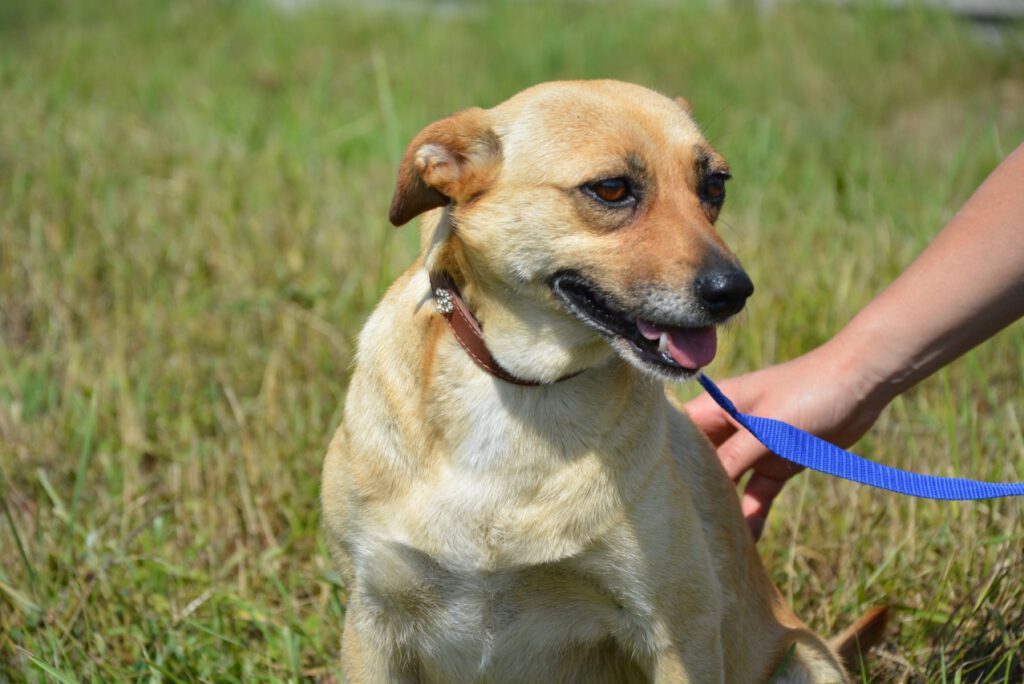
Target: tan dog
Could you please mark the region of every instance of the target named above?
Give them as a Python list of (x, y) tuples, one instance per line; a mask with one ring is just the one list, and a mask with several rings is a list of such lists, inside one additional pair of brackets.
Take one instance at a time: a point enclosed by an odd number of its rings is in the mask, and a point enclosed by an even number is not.
[[(600, 81), (545, 84), (529, 89), (491, 110), (469, 109), (431, 125), (414, 139), (402, 161), (390, 218), (397, 226), (432, 208), (422, 225), (423, 257), (391, 287), (362, 332), (344, 417), (324, 463), (322, 502), (328, 540), (350, 594), (343, 637), (343, 664), (348, 682), (846, 682), (837, 652), (801, 623), (771, 584), (744, 524), (733, 487), (709, 443), (666, 395), (663, 380), (686, 379), (715, 355), (715, 326), (741, 309), (753, 286), (712, 227), (725, 196), (726, 162), (706, 143), (685, 105), (635, 85)], [(433, 301), (428, 274), (449, 274), (482, 327), (482, 341), (499, 367), (532, 386), (516, 385), (484, 371), (458, 342)], [(452, 289), (437, 302), (447, 311)]]

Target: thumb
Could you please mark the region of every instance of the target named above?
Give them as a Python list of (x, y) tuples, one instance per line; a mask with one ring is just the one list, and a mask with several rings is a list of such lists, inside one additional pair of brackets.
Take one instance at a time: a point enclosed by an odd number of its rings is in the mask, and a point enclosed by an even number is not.
[(730, 479), (736, 481), (756, 463), (770, 453), (757, 439), (747, 432), (733, 427), (731, 435), (717, 447), (718, 456)]
[(713, 401), (710, 396), (705, 394), (698, 397), (686, 403), (684, 407), (690, 418), (715, 446), (721, 445), (736, 432), (737, 427), (732, 418)]

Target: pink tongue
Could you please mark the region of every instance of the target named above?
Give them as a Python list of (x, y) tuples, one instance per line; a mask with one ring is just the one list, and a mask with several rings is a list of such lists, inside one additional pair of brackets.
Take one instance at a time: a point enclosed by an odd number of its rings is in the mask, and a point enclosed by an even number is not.
[(637, 319), (637, 326), (642, 335), (647, 339), (657, 341), (663, 332), (668, 333), (668, 352), (676, 363), (687, 369), (699, 369), (712, 361), (716, 353), (717, 347), (717, 338), (716, 329), (712, 326), (691, 329), (660, 327), (645, 321)]

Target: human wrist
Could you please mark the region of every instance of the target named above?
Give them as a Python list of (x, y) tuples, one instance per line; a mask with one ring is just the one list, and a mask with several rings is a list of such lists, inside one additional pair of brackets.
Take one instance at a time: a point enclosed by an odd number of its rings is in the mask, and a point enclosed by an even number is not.
[(876, 415), (907, 388), (904, 367), (903, 350), (896, 345), (879, 343), (886, 338), (881, 331), (872, 331), (867, 325), (855, 325), (854, 321), (814, 352), (824, 361), (823, 371), (830, 380), (841, 387), (848, 400), (856, 406), (856, 413)]

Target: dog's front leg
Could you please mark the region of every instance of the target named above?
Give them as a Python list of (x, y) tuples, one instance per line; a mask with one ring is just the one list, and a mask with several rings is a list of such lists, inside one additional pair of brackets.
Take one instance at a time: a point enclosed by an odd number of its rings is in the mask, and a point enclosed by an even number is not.
[[(655, 656), (650, 681), (656, 684), (721, 684), (725, 682), (720, 643), (715, 639), (697, 639), (684, 645), (677, 643)], [(704, 643), (711, 641), (715, 643)]]
[(345, 681), (351, 684), (414, 684), (419, 681), (414, 664), (407, 658), (403, 658), (394, 644), (387, 644), (376, 634), (374, 629), (363, 621), (357, 600), (352, 596), (347, 610), (342, 639), (342, 667), (345, 674)]

